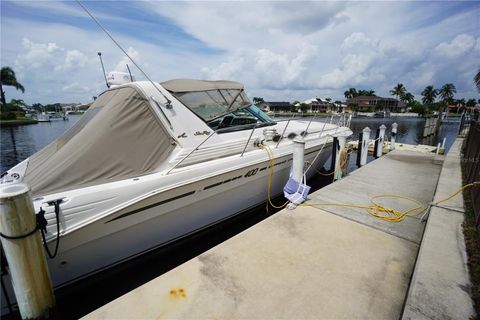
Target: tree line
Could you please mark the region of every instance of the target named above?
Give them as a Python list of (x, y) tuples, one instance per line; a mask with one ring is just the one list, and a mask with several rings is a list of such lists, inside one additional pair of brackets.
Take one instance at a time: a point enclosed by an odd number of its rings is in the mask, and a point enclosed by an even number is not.
[(0, 89), (1, 97), (0, 120), (10, 120), (21, 119), (25, 114), (24, 109), (29, 109), (41, 112), (57, 112), (62, 110), (62, 107), (60, 103), (50, 104), (43, 105), (39, 103), (35, 103), (31, 105), (26, 104), (24, 100), (20, 99), (11, 99), (10, 102), (7, 102), (3, 86), (10, 86), (24, 93), (26, 88), (16, 79), (16, 75), (13, 69), (9, 67), (2, 67), (0, 73)]
[[(390, 90), (390, 94), (406, 104), (409, 109), (422, 115), (428, 112), (435, 111), (442, 111), (449, 105), (456, 105), (458, 110), (466, 106), (475, 106), (480, 100), (470, 99), (455, 99), (456, 88), (454, 84), (448, 83), (437, 89), (432, 85), (426, 86), (421, 93), (422, 97), (421, 102), (417, 101), (412, 93), (408, 92), (404, 84), (399, 83)], [(23, 107), (29, 107), (38, 111), (56, 111), (61, 108), (60, 104), (56, 104), (42, 105), (38, 103), (28, 106), (22, 99), (13, 99), (7, 104), (3, 86), (11, 86), (24, 93), (25, 89), (23, 85), (17, 81), (15, 73), (13, 69), (9, 67), (2, 67), (0, 74), (0, 89), (1, 97), (0, 120), (6, 120), (15, 119), (19, 112), (23, 111)], [(350, 88), (343, 93), (346, 99), (352, 99), (359, 96), (376, 96), (375, 90), (358, 90), (354, 88)], [(480, 93), (480, 68), (473, 79), (478, 90)], [(325, 100), (333, 105), (340, 106), (341, 101), (337, 100), (333, 103), (331, 103), (331, 98), (326, 98)], [(253, 102), (257, 104), (265, 101), (260, 97), (254, 97)], [(306, 104), (299, 104), (302, 110), (307, 108)], [(356, 107), (354, 103), (351, 106), (355, 112)], [(376, 108), (383, 108), (382, 103)], [(299, 103), (297, 100), (293, 105)]]

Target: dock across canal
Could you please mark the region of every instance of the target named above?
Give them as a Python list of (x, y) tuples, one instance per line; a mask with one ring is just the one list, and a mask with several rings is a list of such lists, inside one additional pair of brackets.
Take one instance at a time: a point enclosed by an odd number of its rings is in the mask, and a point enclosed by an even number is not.
[[(211, 318), (215, 319), (330, 318), (399, 319), (408, 309), (408, 317), (421, 318), (422, 301), (415, 290), (420, 287), (424, 292), (443, 289), (429, 287), (428, 270), (417, 270), (417, 258), (422, 242), (426, 222), (410, 216), (397, 223), (388, 222), (369, 215), (364, 209), (345, 207), (326, 207), (302, 206), (292, 210), (283, 210), (208, 251), (128, 293), (86, 316), (91, 319), (150, 318), (160, 319)], [(310, 195), (307, 203), (332, 202), (365, 205), (370, 204), (370, 197), (381, 194), (397, 194), (413, 198), (427, 205), (433, 200), (442, 169), (443, 157), (433, 154), (396, 150), (355, 171), (347, 177)], [(411, 207), (411, 203), (398, 198), (384, 198), (378, 202), (402, 210)], [(459, 306), (468, 315), (472, 310), (468, 294)], [(452, 177), (451, 170), (458, 171), (460, 167), (454, 160), (455, 164), (443, 169), (442, 175)], [(426, 253), (438, 250), (433, 246), (424, 248), (418, 259), (433, 259)], [(461, 278), (466, 276), (464, 261), (456, 265)], [(458, 157), (461, 139), (452, 146), (453, 157)], [(454, 230), (461, 221), (457, 217), (452, 221)], [(453, 279), (443, 290), (448, 290), (457, 279)], [(456, 188), (456, 184), (450, 186), (447, 181), (442, 188)], [(455, 244), (451, 250), (462, 250)], [(457, 311), (454, 306), (445, 313)], [(444, 241), (452, 243), (446, 234)], [(424, 260), (419, 268), (429, 264)], [(410, 284), (415, 269), (416, 277)], [(421, 283), (425, 276), (426, 284)]]

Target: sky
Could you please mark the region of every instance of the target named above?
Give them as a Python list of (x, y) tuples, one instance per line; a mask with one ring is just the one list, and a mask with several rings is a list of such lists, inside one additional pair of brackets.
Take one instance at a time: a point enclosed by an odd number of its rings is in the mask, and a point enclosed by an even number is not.
[[(480, 98), (473, 82), (474, 75), (480, 67), (480, 2), (431, 2), (427, 1), (389, 2), (214, 1), (210, 2), (198, 1), (82, 1), (86, 6), (153, 80), (160, 82), (176, 78), (190, 78), (214, 80), (224, 79), (242, 82), (249, 97), (259, 96), (268, 101), (300, 101), (315, 97), (344, 100), (343, 92), (351, 87), (367, 90), (374, 89), (379, 96), (390, 96), (389, 92), (397, 83), (401, 83), (420, 100), (423, 88), (429, 85), (439, 88), (446, 83), (453, 83), (457, 89), (456, 98)], [(145, 79), (142, 75), (75, 1), (8, 1), (0, 0), (1, 18), (1, 67), (10, 66), (15, 70), (18, 81), (25, 86), (25, 94), (10, 87), (5, 89), (7, 98), (23, 99), (27, 103), (88, 103), (106, 88), (97, 52), (101, 52), (107, 72), (115, 70), (126, 71), (127, 62), (138, 80)]]

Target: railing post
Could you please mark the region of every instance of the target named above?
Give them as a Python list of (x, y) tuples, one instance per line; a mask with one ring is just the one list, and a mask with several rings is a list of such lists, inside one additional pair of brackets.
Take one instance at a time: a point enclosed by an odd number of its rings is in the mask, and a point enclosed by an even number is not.
[(25, 184), (11, 184), (0, 188), (0, 224), (1, 240), (8, 263), (17, 302), (23, 319), (34, 319), (47, 317), (54, 306), (55, 300), (46, 260), (39, 231), (33, 231), (37, 228), (35, 212), (28, 188)]
[(301, 183), (303, 179), (304, 167), (305, 140), (300, 136), (298, 136), (294, 138), (293, 143), (293, 150), (292, 173), (292, 178), (298, 182)]
[(330, 171), (332, 172), (336, 170), (337, 160), (338, 160), (339, 150), (338, 137), (333, 137), (332, 148), (331, 162)]
[(378, 157), (382, 156), (383, 148), (384, 138), (386, 127), (383, 123), (377, 131), (377, 135), (375, 143), (374, 151), (374, 155), (376, 158), (380, 158)]
[(275, 148), (279, 148), (278, 147), (283, 138), (287, 128), (291, 120), (289, 119), (287, 122), (287, 123), (277, 143), (275, 147)]
[(363, 132), (360, 132), (359, 135), (357, 150), (357, 152), (356, 163), (357, 167), (361, 167), (361, 158), (363, 142)]
[(393, 123), (392, 125), (391, 134), (390, 146), (390, 150), (395, 150), (395, 142), (397, 133), (397, 129), (398, 125), (397, 123)]
[(370, 135), (371, 129), (367, 127), (363, 129), (362, 134), (362, 143), (360, 157), (360, 166), (366, 165), (367, 161), (368, 151), (368, 146), (370, 138)]

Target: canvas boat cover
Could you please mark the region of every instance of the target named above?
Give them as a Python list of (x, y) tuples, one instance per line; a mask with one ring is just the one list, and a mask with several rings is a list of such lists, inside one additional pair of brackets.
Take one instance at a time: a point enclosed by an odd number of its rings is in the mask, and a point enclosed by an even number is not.
[(134, 87), (123, 87), (109, 90), (100, 95), (78, 122), (63, 135), (40, 151), (30, 157), (23, 181), (29, 185), (33, 195), (43, 195), (104, 183), (111, 182), (147, 174), (155, 171), (166, 158), (174, 147), (168, 134), (145, 97)]
[(173, 79), (160, 84), (167, 90), (174, 93), (203, 91), (214, 90), (230, 89), (235, 90), (243, 90), (244, 88), (243, 84), (237, 82), (224, 80), (218, 81), (197, 80), (193, 79)]

